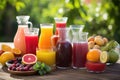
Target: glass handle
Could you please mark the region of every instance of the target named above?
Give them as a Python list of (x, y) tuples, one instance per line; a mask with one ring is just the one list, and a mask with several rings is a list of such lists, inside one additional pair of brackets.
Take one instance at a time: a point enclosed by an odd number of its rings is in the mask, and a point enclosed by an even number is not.
[(32, 26), (33, 26), (31, 22), (27, 22), (27, 24), (30, 24), (30, 28), (32, 28)]

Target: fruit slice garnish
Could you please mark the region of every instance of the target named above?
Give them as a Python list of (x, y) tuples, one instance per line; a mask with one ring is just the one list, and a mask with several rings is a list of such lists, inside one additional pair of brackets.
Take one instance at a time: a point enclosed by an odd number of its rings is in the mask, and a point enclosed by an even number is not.
[(1, 47), (2, 50), (5, 51), (11, 51), (12, 48), (9, 46), (5, 44), (2, 44)]
[(15, 55), (21, 55), (21, 53), (22, 53), (20, 49), (16, 48), (13, 48), (12, 51)]
[(22, 62), (25, 64), (33, 64), (37, 62), (37, 58), (36, 55), (32, 54), (25, 54), (22, 58)]
[(100, 62), (102, 63), (106, 63), (108, 61), (109, 57), (108, 52), (107, 51), (103, 51), (100, 55)]

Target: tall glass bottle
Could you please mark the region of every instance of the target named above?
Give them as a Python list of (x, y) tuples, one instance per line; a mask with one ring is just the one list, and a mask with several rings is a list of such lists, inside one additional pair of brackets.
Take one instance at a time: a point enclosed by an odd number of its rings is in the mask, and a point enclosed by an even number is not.
[(72, 48), (71, 43), (67, 40), (68, 38), (67, 39), (67, 34), (69, 30), (68, 28), (57, 28), (58, 33), (59, 37), (59, 39), (56, 46), (56, 64), (57, 68), (64, 69), (69, 68), (71, 66), (72, 58)]
[(21, 53), (26, 53), (26, 51), (25, 38), (24, 29), (27, 28), (28, 28), (28, 24), (30, 24), (30, 27), (32, 27), (32, 23), (28, 21), (30, 17), (31, 16), (18, 16), (16, 17), (18, 24), (18, 28), (16, 33), (14, 37), (14, 44), (15, 48), (17, 48), (21, 50), (23, 52)]

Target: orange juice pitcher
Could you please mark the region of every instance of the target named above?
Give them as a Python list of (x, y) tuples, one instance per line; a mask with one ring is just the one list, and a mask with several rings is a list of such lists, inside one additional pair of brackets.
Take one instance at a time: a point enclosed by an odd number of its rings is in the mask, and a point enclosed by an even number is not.
[(21, 53), (26, 53), (25, 39), (24, 29), (27, 28), (28, 28), (28, 24), (30, 24), (30, 27), (32, 27), (32, 23), (28, 21), (30, 17), (31, 16), (18, 16), (16, 17), (18, 24), (18, 28), (16, 33), (14, 37), (14, 44), (15, 48), (17, 48), (21, 50), (23, 52)]
[(39, 49), (51, 49), (52, 48), (51, 39), (52, 35), (53, 37), (53, 24), (40, 24), (41, 32), (39, 39), (39, 41), (38, 45)]

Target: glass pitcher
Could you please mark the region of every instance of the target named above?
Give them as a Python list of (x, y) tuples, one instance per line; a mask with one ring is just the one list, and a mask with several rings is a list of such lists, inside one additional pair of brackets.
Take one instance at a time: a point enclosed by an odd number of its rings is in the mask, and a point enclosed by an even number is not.
[(51, 39), (52, 35), (53, 37), (53, 24), (49, 23), (45, 24), (40, 24), (41, 32), (39, 39), (39, 41), (38, 45), (39, 49), (51, 49), (52, 48)]
[(72, 57), (72, 46), (69, 40), (68, 34), (69, 32), (69, 28), (57, 28), (58, 32), (58, 34), (59, 38), (57, 43), (56, 46), (56, 64), (57, 68), (63, 69), (67, 69), (67, 68), (71, 67)]
[(18, 16), (16, 17), (18, 24), (18, 28), (16, 33), (14, 37), (14, 44), (15, 48), (17, 48), (21, 50), (23, 54), (27, 52), (26, 51), (25, 38), (24, 29), (27, 28), (28, 28), (28, 24), (30, 24), (30, 28), (32, 28), (32, 23), (28, 21), (30, 17), (31, 16)]
[[(74, 33), (74, 38), (77, 38), (75, 39), (74, 39), (72, 43), (73, 45), (73, 50), (72, 48), (73, 52), (73, 58), (72, 63), (73, 61), (72, 66), (74, 69), (84, 69), (85, 67), (86, 61), (86, 57), (88, 50), (88, 44), (87, 40), (88, 32), (79, 32), (79, 37), (76, 37)], [(76, 34), (78, 34), (77, 32)]]

